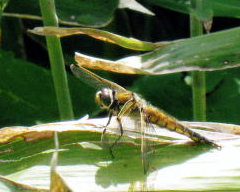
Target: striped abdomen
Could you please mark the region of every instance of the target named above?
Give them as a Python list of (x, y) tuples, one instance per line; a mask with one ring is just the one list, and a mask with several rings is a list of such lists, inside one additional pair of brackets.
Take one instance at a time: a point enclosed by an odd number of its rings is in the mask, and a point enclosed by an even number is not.
[(164, 112), (154, 107), (150, 106), (146, 106), (144, 109), (144, 112), (147, 119), (145, 120), (147, 121), (160, 126), (184, 135), (190, 138), (194, 141), (200, 143), (215, 145), (214, 143), (203, 136), (200, 135), (200, 134), (193, 131), (187, 127), (184, 126), (180, 123), (174, 118), (168, 115)]

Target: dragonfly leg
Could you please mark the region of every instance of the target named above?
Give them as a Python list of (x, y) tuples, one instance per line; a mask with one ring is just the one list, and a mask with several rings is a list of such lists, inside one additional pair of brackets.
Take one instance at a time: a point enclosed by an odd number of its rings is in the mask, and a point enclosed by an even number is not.
[(119, 125), (120, 133), (120, 135), (118, 137), (110, 147), (110, 152), (112, 156), (113, 157), (114, 157), (113, 153), (113, 149), (118, 142), (121, 138), (123, 135), (123, 128), (122, 123), (121, 121), (123, 116), (128, 114), (131, 111), (135, 104), (135, 100), (133, 99), (131, 99), (127, 101), (121, 109), (119, 113), (118, 112), (117, 117), (116, 119)]
[[(119, 125), (120, 129), (120, 134), (119, 136), (110, 147), (110, 149), (109, 147), (110, 153), (112, 157), (113, 158), (114, 158), (113, 151), (114, 146), (115, 146), (122, 136), (123, 134), (123, 129), (121, 121), (121, 118), (119, 117), (117, 117), (117, 121)], [(101, 138), (101, 141), (105, 140), (103, 138), (106, 132), (107, 128), (108, 125), (110, 124), (113, 114), (111, 111), (109, 114), (109, 118), (107, 123), (104, 127)]]
[(102, 133), (101, 142), (103, 139), (103, 137), (106, 132), (107, 128), (107, 127), (110, 123), (112, 118), (113, 113), (111, 112), (110, 111), (108, 121), (106, 125), (105, 125)]
[(112, 117), (113, 113), (111, 111), (109, 114), (109, 118), (107, 124), (104, 126), (106, 127), (110, 124)]
[[(105, 125), (101, 136), (101, 141), (104, 148), (104, 144), (105, 140), (104, 137), (106, 133), (107, 129), (107, 126), (110, 124), (112, 117), (113, 114), (110, 110), (109, 114), (108, 118), (109, 116), (107, 124)], [(112, 152), (111, 155), (112, 157)]]
[(119, 125), (120, 131), (120, 135), (118, 137), (110, 147), (109, 150), (110, 148), (110, 153), (112, 157), (113, 158), (114, 158), (113, 151), (114, 146), (116, 145), (122, 136), (123, 134), (123, 129), (121, 121), (121, 117), (119, 115), (117, 118), (117, 121)]

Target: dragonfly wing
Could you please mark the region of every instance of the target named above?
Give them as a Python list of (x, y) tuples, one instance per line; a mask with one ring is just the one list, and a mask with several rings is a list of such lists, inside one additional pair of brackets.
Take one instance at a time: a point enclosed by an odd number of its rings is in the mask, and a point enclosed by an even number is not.
[(121, 91), (124, 92), (128, 91), (119, 85), (115, 83), (101, 77), (84, 68), (80, 66), (77, 66), (72, 64), (70, 67), (72, 72), (76, 77), (80, 79), (87, 84), (95, 88), (101, 89), (104, 88), (108, 88)]
[[(120, 134), (114, 141), (111, 139), (111, 135), (109, 135), (105, 134), (107, 130), (107, 126), (105, 129), (102, 135), (101, 139), (103, 144), (108, 144), (113, 143), (110, 146), (110, 152), (113, 157), (114, 157), (113, 153), (113, 149), (117, 144), (121, 138), (124, 132), (124, 128), (122, 120), (122, 118), (130, 113), (135, 103), (135, 101), (131, 100), (125, 103), (125, 104), (121, 109), (119, 113), (117, 115), (117, 119), (116, 119), (118, 123), (119, 127), (118, 126)], [(111, 113), (109, 117), (109, 122), (110, 122), (112, 115)]]
[(136, 127), (138, 127), (139, 130), (139, 122), (140, 124), (141, 142), (141, 149), (142, 161), (144, 172), (145, 173), (147, 173), (149, 166), (149, 156), (148, 154), (149, 150), (148, 146), (147, 141), (145, 138), (146, 129), (147, 127), (147, 123), (145, 120), (145, 114), (142, 112), (141, 107), (138, 107), (138, 111), (139, 111), (138, 117), (134, 117), (130, 115), (136, 103), (136, 101), (134, 100), (128, 100), (130, 101), (126, 102), (117, 115), (123, 129), (124, 129), (124, 126), (122, 122), (122, 117), (124, 116), (128, 116), (134, 120), (136, 124), (135, 128)]
[(146, 130), (147, 124), (144, 117), (144, 114), (141, 109), (139, 110), (140, 114), (140, 121), (141, 137), (141, 149), (142, 161), (144, 172), (144, 173), (148, 173), (147, 172), (149, 168), (149, 163), (148, 154), (147, 145), (145, 137)]
[(115, 141), (112, 145), (112, 147), (117, 144), (117, 143), (121, 137), (124, 131), (123, 128), (124, 130), (123, 122), (122, 124), (122, 119), (124, 116), (128, 116), (133, 108), (134, 104), (135, 106), (135, 101), (131, 100), (127, 101), (121, 109), (119, 113), (117, 115), (117, 120), (119, 124), (120, 131), (120, 135), (118, 139), (116, 140)]

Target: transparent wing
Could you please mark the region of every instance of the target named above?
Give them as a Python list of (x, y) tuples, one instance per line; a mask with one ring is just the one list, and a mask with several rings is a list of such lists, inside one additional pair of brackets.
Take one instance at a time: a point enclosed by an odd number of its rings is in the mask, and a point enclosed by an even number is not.
[(77, 66), (72, 64), (70, 67), (72, 72), (76, 77), (80, 79), (87, 84), (95, 88), (99, 89), (104, 88), (108, 88), (121, 91), (124, 92), (128, 91), (119, 85), (106, 79), (102, 78), (99, 76), (84, 68), (80, 66)]
[(140, 115), (140, 120), (141, 136), (141, 149), (142, 161), (144, 172), (144, 173), (148, 173), (147, 172), (149, 168), (149, 164), (148, 153), (147, 146), (148, 148), (146, 141), (145, 136), (147, 124), (145, 120), (146, 119), (144, 115), (146, 115), (142, 112), (141, 108), (139, 111)]
[[(117, 114), (117, 118), (116, 120), (118, 121), (120, 134), (118, 138), (114, 140), (114, 143), (113, 141), (110, 147), (110, 150), (114, 149), (113, 148), (118, 142), (121, 138), (124, 132), (124, 125), (122, 119), (124, 116), (128, 116), (130, 113), (135, 103), (133, 100), (129, 100), (129, 101), (125, 103), (125, 104), (121, 109), (119, 113)], [(105, 143), (110, 143), (108, 142), (112, 140), (111, 138), (104, 133), (103, 133), (102, 137), (102, 141)], [(110, 116), (109, 118), (111, 118)], [(107, 130), (107, 127), (106, 128)]]
[[(145, 118), (146, 114), (143, 113), (139, 107), (137, 111), (131, 109), (134, 109), (134, 105), (136, 104), (134, 100), (129, 100), (121, 109), (119, 113), (117, 114), (117, 118), (119, 122), (119, 127), (118, 127), (120, 135), (116, 138), (117, 137), (112, 137), (113, 135), (105, 133), (102, 137), (103, 144), (106, 143), (111, 144), (110, 147), (112, 149), (115, 147), (120, 140), (122, 136), (121, 133), (121, 128), (123, 132), (131, 130), (130, 129), (126, 127), (130, 125), (131, 124), (133, 126), (132, 131), (136, 130), (136, 133), (141, 134), (141, 148), (142, 162), (144, 173), (148, 173), (147, 172), (149, 168), (150, 156), (150, 152), (152, 152), (150, 141), (145, 138), (147, 129), (151, 129), (151, 133), (153, 128), (151, 123), (146, 122)], [(133, 121), (133, 123), (130, 123), (129, 120)]]
[[(140, 107), (138, 107), (138, 112), (133, 112), (134, 107), (136, 103), (135, 102), (137, 101), (133, 100), (129, 100), (129, 101), (125, 103), (125, 104), (121, 109), (117, 116), (119, 120), (122, 127), (123, 133), (125, 130), (125, 123), (128, 123), (122, 121), (124, 116), (126, 117), (127, 116), (131, 118), (134, 122), (135, 126), (134, 127), (139, 130), (135, 130), (138, 131), (140, 131), (141, 137), (141, 149), (142, 161), (144, 172), (146, 174), (149, 168), (149, 152), (151, 151), (149, 147), (151, 147), (150, 146), (147, 139), (146, 141), (145, 135), (147, 127), (148, 122), (145, 121), (145, 115)], [(136, 113), (134, 116), (133, 113)]]

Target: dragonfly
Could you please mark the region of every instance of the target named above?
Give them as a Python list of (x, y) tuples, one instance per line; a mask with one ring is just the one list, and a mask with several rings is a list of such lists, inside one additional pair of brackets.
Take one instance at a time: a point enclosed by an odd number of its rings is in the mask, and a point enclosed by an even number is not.
[(145, 135), (146, 128), (149, 123), (153, 124), (184, 135), (188, 137), (197, 143), (204, 144), (208, 144), (217, 148), (217, 144), (198, 133), (192, 130), (187, 126), (182, 124), (175, 118), (169, 115), (165, 112), (157, 107), (153, 106), (136, 93), (130, 91), (113, 82), (103, 78), (88, 70), (78, 65), (71, 64), (70, 68), (74, 75), (86, 83), (93, 87), (100, 89), (96, 94), (95, 97), (96, 102), (101, 108), (109, 111), (109, 118), (106, 126), (103, 131), (103, 135), (104, 135), (113, 115), (116, 115), (116, 118), (119, 125), (120, 133), (118, 138), (111, 144), (110, 149), (111, 154), (114, 147), (119, 141), (123, 135), (124, 131), (124, 128), (122, 124), (122, 118), (125, 116), (130, 116), (131, 118), (135, 118), (138, 112), (140, 123), (139, 130), (141, 134), (141, 146), (142, 162), (144, 170), (144, 173), (146, 173), (148, 169), (149, 163), (146, 152), (147, 150)]

